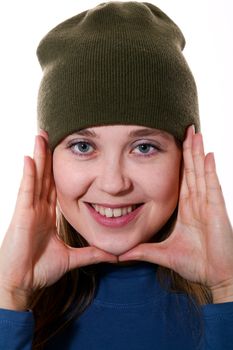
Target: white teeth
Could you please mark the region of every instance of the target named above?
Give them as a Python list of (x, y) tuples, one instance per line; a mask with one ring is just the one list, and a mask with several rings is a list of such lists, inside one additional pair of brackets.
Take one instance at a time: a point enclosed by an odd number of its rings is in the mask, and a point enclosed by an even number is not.
[(113, 216), (116, 217), (120, 217), (122, 214), (122, 209), (121, 208), (117, 208), (113, 210)]
[(99, 207), (95, 210), (99, 211), (101, 215), (105, 215), (105, 211), (103, 207), (96, 206)]
[(114, 208), (116, 209), (106, 208), (96, 204), (92, 204), (92, 207), (98, 212), (102, 215), (110, 218), (111, 217), (119, 217), (127, 214), (133, 211), (136, 207), (136, 205), (131, 206), (122, 208)]
[(106, 208), (105, 211), (105, 216), (108, 217), (112, 217), (114, 213), (114, 210), (110, 209), (111, 208)]

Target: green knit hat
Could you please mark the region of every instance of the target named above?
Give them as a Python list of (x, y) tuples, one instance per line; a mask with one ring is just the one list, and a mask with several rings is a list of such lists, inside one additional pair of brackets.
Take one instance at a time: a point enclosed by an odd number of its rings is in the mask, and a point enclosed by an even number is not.
[(50, 146), (52, 151), (60, 141), (71, 133), (87, 127), (105, 125), (122, 124), (141, 125), (164, 130), (172, 134), (179, 140), (183, 141), (186, 127), (191, 124), (195, 125), (196, 131), (200, 131), (200, 126), (196, 85), (192, 74), (182, 52), (185, 45), (185, 39), (179, 27), (163, 12), (152, 3), (131, 1), (127, 2), (115, 1), (108, 1), (81, 13), (61, 23), (54, 28), (41, 40), (37, 49), (37, 55), (43, 71), (43, 76), (38, 95), (38, 126), (48, 132)]

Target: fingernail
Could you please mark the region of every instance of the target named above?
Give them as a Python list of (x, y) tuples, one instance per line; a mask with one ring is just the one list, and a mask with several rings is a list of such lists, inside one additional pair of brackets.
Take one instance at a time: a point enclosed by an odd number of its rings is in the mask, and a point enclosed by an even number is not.
[(118, 260), (124, 262), (122, 261), (135, 260), (135, 257), (131, 256), (132, 255), (122, 254), (122, 256), (119, 256)]
[(38, 138), (36, 134), (35, 136), (34, 149), (37, 147), (38, 143)]
[(211, 152), (214, 166), (216, 169), (216, 164), (214, 152)]
[(195, 134), (195, 125), (193, 123), (192, 126), (193, 134)]
[(108, 262), (112, 263), (116, 263), (118, 260), (117, 256), (115, 256), (113, 257), (108, 259)]
[(46, 141), (47, 143), (48, 139), (48, 134), (45, 130), (41, 129), (38, 130), (39, 135), (43, 137)]

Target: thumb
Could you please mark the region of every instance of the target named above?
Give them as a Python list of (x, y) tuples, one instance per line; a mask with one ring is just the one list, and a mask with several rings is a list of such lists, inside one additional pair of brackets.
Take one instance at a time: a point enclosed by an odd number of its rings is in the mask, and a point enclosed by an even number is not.
[(118, 259), (120, 261), (134, 260), (145, 261), (160, 265), (169, 268), (171, 268), (171, 263), (169, 255), (169, 250), (167, 245), (164, 241), (160, 243), (143, 243), (138, 245), (127, 252), (119, 256)]
[(102, 262), (117, 263), (119, 259), (115, 256), (100, 249), (93, 246), (89, 246), (91, 247), (76, 248), (68, 247), (69, 261), (69, 270), (71, 270), (75, 268), (93, 264), (96, 264)]

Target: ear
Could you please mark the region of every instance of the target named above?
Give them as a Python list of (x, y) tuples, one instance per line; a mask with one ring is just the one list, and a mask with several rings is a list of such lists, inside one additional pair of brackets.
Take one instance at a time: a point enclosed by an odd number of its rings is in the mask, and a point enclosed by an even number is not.
[(48, 134), (45, 130), (41, 129), (39, 129), (38, 132), (38, 134), (44, 138), (45, 138), (45, 139), (47, 142), (48, 144)]

